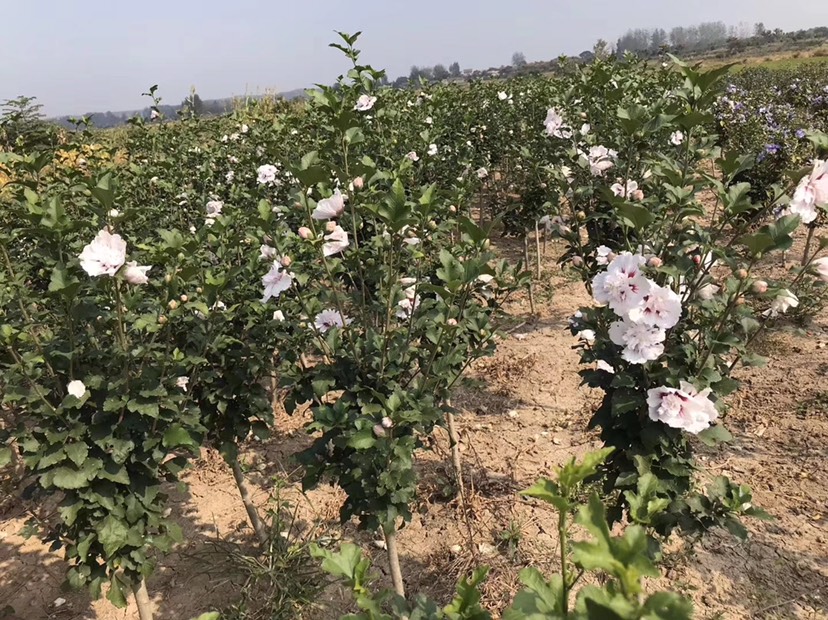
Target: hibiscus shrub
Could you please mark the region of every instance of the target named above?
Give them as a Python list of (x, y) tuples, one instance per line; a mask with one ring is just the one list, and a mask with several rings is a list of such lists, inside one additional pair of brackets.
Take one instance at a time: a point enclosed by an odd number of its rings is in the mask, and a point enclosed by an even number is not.
[[(661, 511), (646, 521), (664, 535), (676, 527), (697, 532), (721, 523), (742, 536), (746, 532), (737, 519), (738, 514), (763, 515), (751, 505), (748, 489), (721, 479), (708, 496), (700, 491), (693, 478), (695, 467), (688, 433), (711, 445), (730, 438), (719, 417), (726, 411), (722, 399), (740, 386), (730, 373), (737, 364), (759, 364), (762, 360), (748, 350), (769, 319), (798, 303), (793, 291), (810, 276), (817, 250), (809, 254), (788, 283), (768, 283), (755, 275), (764, 256), (791, 247), (793, 231), (815, 205), (801, 196), (821, 191), (824, 175), (819, 161), (778, 220), (755, 229), (753, 223), (788, 203), (782, 186), (774, 187), (775, 200), (765, 207), (752, 203), (750, 185), (733, 181), (750, 163), (746, 158), (718, 155), (715, 139), (700, 122), (709, 117), (716, 96), (719, 72), (704, 73), (679, 63), (685, 83), (645, 109), (618, 109), (622, 134), (599, 137), (619, 147), (591, 151), (581, 162), (597, 180), (586, 195), (577, 188), (569, 197), (574, 214), (562, 235), (570, 245), (565, 259), (580, 270), (599, 307), (581, 309), (572, 322), (573, 333), (580, 335), (582, 363), (597, 365), (581, 372), (586, 383), (606, 393), (592, 420), (607, 445), (617, 448), (606, 468), (605, 488), (617, 498), (615, 518), (625, 509), (634, 520), (643, 499), (642, 476), (653, 474), (658, 484), (646, 489), (650, 499), (660, 501)], [(767, 299), (768, 311), (759, 317), (745, 298)], [(613, 170), (623, 171), (625, 176), (610, 188), (599, 184)], [(713, 156), (722, 178), (712, 175), (706, 162)], [(704, 192), (713, 196), (715, 206), (706, 208), (700, 199)], [(607, 207), (592, 209), (596, 196), (601, 196)], [(739, 216), (746, 211), (757, 215), (749, 221)]]

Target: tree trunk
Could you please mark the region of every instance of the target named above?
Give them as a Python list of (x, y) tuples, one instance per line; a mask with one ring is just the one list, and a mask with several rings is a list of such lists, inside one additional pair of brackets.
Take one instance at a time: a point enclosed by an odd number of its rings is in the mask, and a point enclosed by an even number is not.
[(257, 510), (250, 497), (250, 495), (238, 458), (235, 458), (231, 465), (232, 472), (250, 521), (257, 538), (262, 546), (266, 545), (268, 541), (268, 537), (266, 529), (258, 514)]
[(536, 255), (536, 278), (540, 279), (541, 273), (541, 251), (540, 238), (539, 225), (537, 221), (535, 221), (535, 233)]
[(401, 597), (405, 597), (404, 583), (402, 577), (397, 546), (396, 533), (396, 524), (393, 522), (382, 527), (385, 538), (387, 555), (389, 561), (392, 580), (395, 592)]
[(153, 620), (153, 613), (146, 586), (145, 580), (143, 578), (139, 583), (134, 585), (133, 588), (134, 597), (138, 608), (139, 616), (140, 620)]
[[(446, 418), (450, 442), (452, 464), (460, 495), (463, 497), (464, 493), (464, 487), (460, 449), (460, 440), (453, 413), (447, 411)], [(450, 407), (450, 400), (446, 399), (446, 405)]]
[[(534, 316), (535, 314), (534, 285), (534, 279), (530, 277), (529, 286), (530, 313)], [(529, 264), (529, 247), (528, 232), (525, 232), (523, 240), (524, 242), (524, 260), (527, 271), (530, 269)]]

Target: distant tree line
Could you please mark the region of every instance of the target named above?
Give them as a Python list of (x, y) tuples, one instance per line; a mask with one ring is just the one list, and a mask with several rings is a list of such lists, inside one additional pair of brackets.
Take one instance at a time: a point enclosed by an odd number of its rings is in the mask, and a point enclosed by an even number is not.
[(790, 32), (785, 32), (781, 29), (769, 30), (761, 23), (750, 26), (744, 23), (737, 26), (728, 26), (721, 21), (716, 22), (706, 22), (687, 27), (674, 27), (668, 31), (662, 28), (629, 30), (618, 39), (615, 46), (615, 53), (620, 54), (630, 51), (643, 55), (660, 53), (666, 49), (684, 54), (707, 51), (725, 47), (734, 50), (747, 49), (751, 47), (760, 46), (772, 40), (786, 40), (795, 41), (818, 38), (828, 38), (828, 26)]

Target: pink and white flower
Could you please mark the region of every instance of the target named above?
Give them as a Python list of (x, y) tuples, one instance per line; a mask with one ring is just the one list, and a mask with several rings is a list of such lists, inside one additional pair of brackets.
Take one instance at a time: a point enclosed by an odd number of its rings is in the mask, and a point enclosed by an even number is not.
[(682, 312), (681, 297), (671, 289), (651, 283), (649, 291), (641, 304), (629, 310), (629, 318), (634, 322), (643, 323), (665, 329), (669, 329), (675, 326), (679, 320)]
[(410, 151), (410, 152), (406, 154), (406, 158), (413, 162), (417, 162), (420, 159), (418, 155), (415, 151)]
[(813, 169), (809, 174), (802, 178), (795, 191), (790, 203), (787, 213), (799, 215), (801, 220), (805, 224), (809, 224), (816, 220), (818, 214), (817, 207), (828, 207), (828, 161), (815, 160)]
[(678, 130), (671, 134), (670, 139), (670, 143), (676, 146), (680, 145), (685, 141), (685, 136), (682, 131)]
[(617, 152), (601, 145), (591, 147), (588, 153), (584, 155), (593, 176), (603, 176), (605, 172), (614, 166), (614, 161), (617, 156)]
[(404, 290), (405, 298), (399, 301), (397, 304), (396, 316), (401, 319), (409, 319), (420, 304), (420, 296), (416, 294), (416, 286), (410, 286)]
[(80, 265), (89, 276), (96, 277), (104, 275), (114, 276), (123, 265), (126, 257), (126, 242), (117, 234), (111, 234), (108, 230), (104, 229), (98, 233), (93, 241), (85, 246), (79, 257)]
[(549, 108), (544, 123), (547, 135), (558, 138), (564, 139), (568, 139), (572, 137), (572, 129), (566, 125), (561, 111), (556, 108)]
[(340, 253), (349, 246), (348, 233), (337, 224), (330, 233), (323, 238), (327, 241), (323, 244), (323, 256), (328, 257)]
[(345, 206), (345, 197), (337, 188), (331, 197), (320, 200), (312, 213), (311, 218), (319, 220), (327, 220), (337, 218), (344, 212)]
[(377, 96), (370, 96), (366, 94), (362, 94), (358, 99), (355, 106), (354, 105), (354, 110), (362, 112), (368, 111), (372, 109), (377, 100)]
[(189, 380), (189, 376), (179, 376), (176, 381), (176, 387), (183, 390), (185, 392), (187, 391)]
[(799, 304), (799, 300), (797, 296), (788, 289), (782, 289), (772, 301), (770, 309), (771, 316), (775, 316), (779, 313), (786, 313), (788, 309), (797, 307)]
[(277, 167), (271, 164), (265, 164), (258, 167), (257, 172), (257, 180), (259, 184), (266, 185), (273, 184), (276, 180), (278, 169)]
[(139, 266), (135, 261), (126, 262), (123, 272), (124, 279), (130, 284), (137, 285), (147, 284), (148, 282), (147, 272), (153, 267), (149, 266)]
[(610, 340), (615, 344), (623, 347), (622, 358), (633, 364), (642, 364), (659, 358), (664, 352), (664, 342), (666, 334), (664, 329), (643, 323), (635, 323), (626, 318), (615, 322), (610, 327), (609, 332)]
[(659, 421), (673, 428), (682, 429), (693, 434), (697, 434), (707, 428), (717, 419), (718, 415), (715, 405), (709, 398), (711, 391), (710, 387), (698, 393), (694, 386), (684, 381), (680, 381), (680, 389), (665, 387), (661, 387), (648, 390), (649, 418), (654, 421)]
[(643, 191), (639, 189), (638, 181), (629, 180), (624, 184), (618, 182), (612, 185), (610, 189), (615, 196), (637, 201), (643, 199)]
[(429, 145), (427, 152), (428, 156), (433, 156), (437, 155), (438, 151), (438, 148), (436, 144), (433, 143)]
[(822, 281), (828, 283), (828, 256), (812, 261), (811, 266), (814, 271)]
[(314, 325), (320, 333), (324, 333), (334, 327), (342, 327), (345, 325), (352, 323), (352, 319), (345, 317), (336, 310), (332, 309), (326, 309), (315, 316)]
[(605, 245), (601, 245), (596, 248), (596, 256), (595, 260), (597, 265), (607, 265), (614, 256), (612, 249)]
[(86, 386), (82, 381), (78, 380), (72, 380), (67, 385), (67, 393), (72, 396), (78, 399), (82, 398), (86, 391)]
[(595, 300), (598, 304), (607, 305), (620, 316), (626, 317), (631, 309), (641, 304), (650, 291), (651, 283), (643, 274), (641, 268), (646, 262), (642, 255), (625, 252), (616, 257), (609, 265), (607, 270), (596, 275), (592, 282), (593, 294)]
[(274, 261), (269, 272), (262, 278), (262, 283), (264, 287), (264, 295), (261, 301), (265, 303), (272, 298), (277, 298), (291, 287), (293, 283), (293, 274), (283, 269), (282, 265), (278, 261)]

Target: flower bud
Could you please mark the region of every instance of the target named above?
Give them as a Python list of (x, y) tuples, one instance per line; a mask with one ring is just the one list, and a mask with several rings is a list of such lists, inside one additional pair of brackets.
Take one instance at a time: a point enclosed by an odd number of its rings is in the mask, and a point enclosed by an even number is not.
[(179, 306), (178, 301), (174, 300), (172, 300), (168, 303), (168, 307), (172, 310), (174, 310)]
[(737, 278), (741, 280), (745, 279), (748, 275), (748, 271), (743, 268), (742, 268), (735, 271), (734, 274)]
[(166, 274), (164, 278), (165, 283), (169, 284), (172, 280), (172, 275), (170, 274)]
[(452, 205), (450, 205), (449, 208), (449, 212), (452, 213), (456, 213), (457, 211), (457, 210), (456, 206)]
[(647, 266), (654, 268), (658, 268), (662, 266), (663, 262), (661, 258), (656, 256), (652, 256), (647, 262)]
[(289, 256), (285, 256), (281, 258), (280, 263), (283, 267), (288, 268), (292, 264), (292, 260)]
[(491, 245), (490, 241), (489, 239), (485, 239), (482, 245), (482, 249), (485, 250), (489, 250)]
[(740, 295), (736, 300), (736, 305), (742, 305), (745, 303), (745, 299), (743, 295)]
[(584, 221), (586, 218), (586, 213), (583, 211), (578, 211), (576, 215), (577, 219), (580, 221)]
[(763, 294), (767, 292), (768, 288), (768, 283), (763, 280), (757, 280), (753, 282), (752, 287), (753, 292), (759, 294)]
[(312, 231), (307, 227), (300, 227), (298, 230), (298, 234), (301, 238), (306, 240), (311, 238), (312, 236)]
[(584, 263), (583, 257), (579, 256), (574, 256), (571, 261), (573, 266), (578, 267), (582, 267)]
[(630, 196), (633, 201), (643, 201), (644, 199), (644, 194), (642, 190), (638, 189), (631, 192)]
[(458, 324), (456, 319), (452, 318), (451, 318), (447, 320), (447, 325), (451, 327), (455, 327)]
[(438, 226), (436, 222), (434, 220), (430, 220), (427, 225), (428, 229), (432, 231), (436, 230)]
[(165, 315), (161, 315), (158, 319), (158, 323), (162, 325), (166, 324), (168, 320), (166, 316)]
[(199, 294), (203, 293), (203, 291), (202, 287), (197, 287), (196, 292)]
[(188, 300), (189, 299), (187, 295), (186, 294), (182, 294), (180, 297), (180, 301), (185, 304)]
[(384, 437), (387, 435), (386, 430), (381, 424), (376, 424), (373, 428), (373, 433), (374, 433), (376, 437)]
[(382, 418), (381, 423), (382, 427), (387, 429), (392, 428), (393, 424), (393, 422), (390, 417), (386, 416)]
[(581, 112), (580, 114), (580, 118), (583, 120), (587, 119), (587, 117), (588, 117), (586, 112)]
[(326, 225), (326, 230), (328, 233), (332, 233), (336, 229), (337, 225), (335, 221), (328, 221)]
[(698, 266), (701, 262), (701, 256), (699, 255), (694, 255), (692, 261), (693, 259), (694, 264)]
[(364, 186), (364, 180), (362, 176), (355, 178), (353, 181), (353, 187), (357, 190), (361, 190)]

